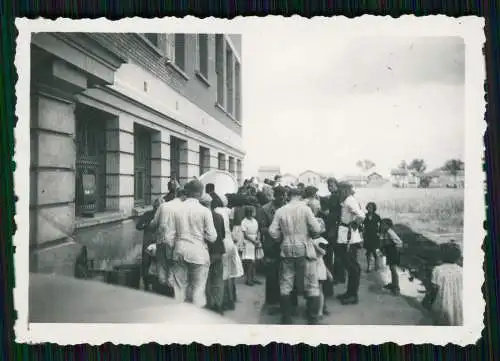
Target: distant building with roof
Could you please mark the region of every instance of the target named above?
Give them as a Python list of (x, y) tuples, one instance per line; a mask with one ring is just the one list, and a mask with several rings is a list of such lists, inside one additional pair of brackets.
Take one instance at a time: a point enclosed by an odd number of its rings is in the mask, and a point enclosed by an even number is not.
[(391, 182), (393, 186), (400, 188), (415, 188), (420, 186), (420, 181), (422, 174), (416, 171), (407, 169), (397, 168), (399, 169), (393, 169), (390, 174), (391, 178)]
[(430, 179), (429, 183), (429, 187), (438, 188), (464, 188), (465, 184), (465, 174), (464, 170), (458, 170), (456, 174), (452, 174), (451, 172), (439, 168), (425, 174), (424, 176)]
[(266, 178), (272, 180), (274, 180), (275, 175), (281, 175), (281, 170), (279, 166), (269, 165), (267, 166), (261, 166), (258, 170), (258, 176), (259, 180), (263, 182)]
[(325, 183), (328, 177), (325, 175), (321, 173), (314, 171), (310, 170), (306, 170), (298, 175), (298, 183), (302, 183), (306, 186), (310, 185), (318, 187), (320, 184)]
[(286, 173), (282, 175), (281, 182), (284, 185), (296, 185), (298, 182), (298, 177), (290, 173)]

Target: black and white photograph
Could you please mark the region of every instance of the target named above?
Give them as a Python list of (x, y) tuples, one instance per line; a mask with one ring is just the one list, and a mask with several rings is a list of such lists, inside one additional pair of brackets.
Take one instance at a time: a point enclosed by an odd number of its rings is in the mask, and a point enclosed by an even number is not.
[(70, 20), (18, 19), (16, 66), (18, 72), (15, 191), (18, 196), (15, 239), (16, 287), (14, 291), (17, 341), (67, 344), (112, 342), (134, 344), (157, 342), (244, 344), (276, 342), (319, 344), (362, 343), (475, 343), (483, 328), (483, 222), (485, 218), (483, 159), (484, 97), (483, 21), (479, 18), (415, 17), (391, 18), (364, 16), (360, 18), (238, 18), (232, 21), (189, 17), (184, 19)]

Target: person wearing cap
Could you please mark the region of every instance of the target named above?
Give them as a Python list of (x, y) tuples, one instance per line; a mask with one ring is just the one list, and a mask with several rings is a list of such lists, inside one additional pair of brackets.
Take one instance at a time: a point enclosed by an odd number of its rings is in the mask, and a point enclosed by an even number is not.
[(174, 296), (174, 292), (171, 283), (172, 254), (174, 245), (172, 241), (167, 241), (168, 239), (173, 240), (172, 236), (167, 235), (169, 232), (173, 232), (175, 228), (174, 221), (174, 215), (176, 211), (182, 204), (185, 198), (185, 191), (178, 185), (173, 184), (178, 188), (175, 188), (174, 198), (167, 202), (168, 196), (163, 197), (163, 200), (157, 209), (151, 222), (151, 227), (155, 227), (157, 230), (157, 237), (156, 258), (159, 269), (159, 273), (158, 277), (160, 292), (170, 296)]
[(361, 270), (358, 260), (358, 250), (361, 248), (362, 238), (359, 230), (363, 222), (365, 215), (354, 196), (354, 191), (352, 185), (345, 182), (339, 183), (339, 193), (341, 204), (341, 212), (337, 242), (342, 251), (340, 255), (347, 272), (347, 288), (346, 292), (338, 297), (343, 305), (358, 304), (358, 292), (360, 280)]
[(287, 324), (291, 323), (292, 309), (292, 302), (291, 295), (296, 285), (298, 293), (306, 296), (308, 322), (315, 325), (318, 321), (320, 302), (320, 293), (317, 270), (316, 254), (311, 236), (320, 233), (321, 227), (311, 210), (302, 200), (301, 192), (296, 189), (290, 189), (290, 202), (276, 211), (273, 221), (268, 230), (269, 235), (280, 244), (280, 287), (282, 319), (282, 323)]
[[(278, 305), (280, 301), (279, 284), (280, 245), (268, 235), (268, 227), (271, 225), (275, 214), (278, 209), (285, 205), (286, 201), (286, 192), (284, 188), (280, 186), (273, 189), (274, 199), (262, 207), (261, 232), (266, 266), (265, 295), (265, 304), (270, 307)], [(274, 309), (270, 309), (271, 314)]]
[(324, 287), (325, 296), (328, 297), (333, 296), (333, 284), (341, 284), (345, 283), (346, 277), (346, 271), (343, 262), (343, 258), (341, 257), (343, 250), (342, 246), (339, 246), (337, 242), (338, 233), (338, 229), (340, 218), (341, 208), (338, 187), (338, 183), (336, 179), (331, 177), (327, 179), (327, 186), (330, 193), (326, 203), (328, 212), (326, 223), (326, 238), (329, 243), (327, 250), (326, 261), (327, 259), (326, 266), (333, 275), (334, 279), (333, 283), (327, 282), (324, 283), (325, 289)]
[(203, 184), (197, 180), (191, 180), (185, 185), (186, 199), (174, 212), (174, 228), (167, 233), (167, 244), (174, 244), (173, 255), (172, 280), (176, 301), (190, 301), (198, 307), (204, 307), (206, 303), (206, 286), (210, 264), (210, 257), (207, 244), (217, 241), (217, 232), (214, 225), (214, 220), (211, 211), (200, 203), (203, 191)]
[(168, 192), (165, 196), (164, 199), (167, 203), (168, 202), (176, 198), (176, 194), (178, 189), (181, 188), (179, 182), (175, 179), (171, 179), (168, 183), (167, 188), (168, 186)]
[(205, 194), (200, 200), (201, 204), (211, 210), (217, 235), (217, 240), (213, 243), (207, 243), (210, 257), (210, 264), (206, 288), (207, 304), (207, 308), (220, 314), (223, 314), (223, 299), (224, 293), (223, 266), (222, 255), (225, 253), (224, 240), (226, 233), (223, 215), (216, 213), (214, 209), (222, 207), (222, 202), (220, 197), (212, 198), (209, 194)]
[(158, 209), (164, 201), (163, 197), (158, 197), (153, 204), (153, 209), (144, 213), (138, 220), (135, 229), (143, 231), (142, 256), (141, 271), (144, 289), (148, 291), (152, 285), (153, 287), (155, 282), (149, 272), (153, 259), (146, 249), (152, 244), (157, 243), (157, 229), (158, 225), (154, 221)]

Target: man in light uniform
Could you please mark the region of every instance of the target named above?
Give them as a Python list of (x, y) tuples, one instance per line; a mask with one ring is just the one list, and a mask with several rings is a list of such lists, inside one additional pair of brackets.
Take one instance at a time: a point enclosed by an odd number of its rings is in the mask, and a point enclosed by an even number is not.
[(174, 226), (172, 230), (167, 232), (166, 244), (174, 244), (173, 255), (172, 281), (176, 300), (182, 301), (190, 301), (198, 307), (204, 307), (206, 303), (206, 297), (205, 293), (210, 263), (210, 259), (207, 242), (212, 243), (216, 241), (217, 235), (211, 211), (200, 203), (203, 191), (203, 184), (197, 180), (192, 180), (185, 185), (186, 199), (174, 212)]
[(364, 219), (365, 215), (356, 199), (354, 197), (354, 193), (352, 185), (348, 183), (342, 182), (338, 186), (341, 205), (340, 223), (338, 230), (338, 237), (337, 241), (339, 246), (345, 248), (341, 254), (348, 278), (347, 283), (347, 291), (338, 297), (343, 305), (358, 304), (358, 292), (360, 280), (361, 269), (357, 257), (362, 241), (361, 235), (359, 229)]
[(316, 324), (318, 320), (320, 303), (320, 293), (317, 269), (316, 255), (311, 236), (317, 234), (321, 231), (321, 227), (310, 209), (302, 200), (300, 191), (296, 189), (290, 189), (290, 202), (277, 210), (268, 231), (269, 235), (277, 242), (281, 241), (280, 262), (280, 289), (282, 317), (282, 324), (291, 324), (292, 306), (291, 295), (296, 285), (298, 293), (303, 293), (307, 300), (307, 308), (308, 320), (310, 324)]

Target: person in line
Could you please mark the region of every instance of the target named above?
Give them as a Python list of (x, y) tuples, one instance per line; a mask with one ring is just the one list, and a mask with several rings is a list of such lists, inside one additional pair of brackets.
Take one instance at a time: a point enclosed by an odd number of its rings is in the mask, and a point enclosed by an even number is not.
[(249, 205), (245, 207), (245, 217), (241, 223), (241, 227), (243, 234), (244, 242), (242, 258), (246, 279), (246, 285), (251, 286), (255, 284), (261, 284), (256, 278), (255, 264), (256, 254), (256, 250), (260, 242), (259, 239), (259, 229), (257, 220), (255, 218), (255, 208)]
[[(155, 256), (158, 267), (158, 278), (157, 291), (165, 295), (172, 297), (174, 296), (174, 290), (172, 285), (171, 272), (173, 264), (172, 256), (174, 245), (173, 241), (167, 241), (167, 239), (173, 240), (173, 234), (169, 235), (169, 233), (175, 232), (174, 215), (177, 210), (182, 204), (185, 199), (185, 192), (178, 184), (174, 191), (174, 195), (173, 199), (167, 194), (155, 213), (153, 220), (151, 222), (151, 226), (157, 228), (157, 238)], [(172, 183), (173, 187), (177, 184)]]
[(275, 188), (277, 186), (281, 186), (281, 182), (282, 178), (281, 175), (275, 175), (274, 180), (274, 184)]
[(212, 183), (208, 183), (205, 187), (205, 193), (207, 193), (212, 199), (216, 204), (221, 204), (222, 202), (215, 189), (215, 185)]
[(179, 182), (175, 179), (171, 179), (168, 183), (167, 188), (168, 186), (168, 192), (165, 196), (164, 198), (165, 202), (168, 202), (176, 198), (176, 193), (180, 186)]
[[(365, 215), (356, 199), (354, 197), (354, 192), (351, 184), (343, 182), (339, 184), (339, 193), (341, 204), (341, 215), (338, 230), (338, 235), (337, 242), (341, 250), (340, 256), (347, 272), (347, 288), (346, 292), (338, 297), (343, 305), (358, 304), (358, 293), (360, 281), (361, 271), (360, 265), (358, 261), (358, 251), (360, 248), (362, 240), (359, 229), (362, 225)], [(334, 259), (337, 260), (337, 254)]]
[(284, 187), (276, 187), (273, 191), (274, 199), (262, 207), (263, 217), (261, 228), (263, 247), (265, 259), (266, 276), (265, 283), (265, 303), (269, 308), (269, 313), (274, 313), (274, 306), (279, 305), (280, 299), (279, 285), (280, 251), (280, 244), (272, 239), (267, 230), (272, 223), (276, 211), (286, 204), (286, 193)]
[(232, 200), (232, 206), (230, 216), (231, 228), (233, 239), (237, 245), (239, 254), (241, 258), (244, 247), (244, 241), (243, 234), (241, 228), (241, 223), (245, 216), (245, 207), (248, 202), (249, 196), (242, 194), (237, 194)]
[(320, 235), (325, 233), (326, 228), (324, 220), (319, 216), (321, 208), (319, 200), (314, 197), (310, 197), (305, 203), (308, 205), (318, 221), (321, 229), (319, 234), (312, 234), (313, 241), (317, 258), (317, 265), (318, 279), (320, 287), (320, 297), (319, 318), (321, 319), (325, 315), (329, 315), (329, 311), (325, 299), (324, 293), (323, 291), (325, 282), (329, 279), (331, 280), (332, 278), (330, 273), (326, 267), (324, 260), (328, 243), (329, 242)]
[(296, 285), (298, 293), (306, 295), (308, 324), (317, 324), (320, 304), (320, 294), (317, 270), (316, 254), (310, 234), (320, 234), (321, 227), (311, 210), (302, 200), (300, 191), (291, 188), (290, 195), (290, 202), (276, 211), (273, 221), (268, 230), (270, 236), (281, 244), (280, 281), (281, 309), (282, 313), (282, 323), (287, 324), (291, 323), (292, 303), (290, 296)]
[(223, 216), (215, 211), (215, 209), (223, 207), (222, 202), (219, 197), (214, 199), (209, 195), (207, 194), (201, 198), (200, 203), (206, 207), (211, 209), (215, 227), (217, 234), (217, 240), (213, 243), (208, 243), (208, 247), (210, 258), (210, 264), (206, 288), (207, 308), (222, 315), (224, 311), (223, 308), (224, 284), (223, 275), (223, 262), (222, 257), (225, 252), (224, 241), (226, 234)]
[(333, 279), (331, 274), (326, 267), (323, 258), (326, 254), (326, 249), (328, 242), (323, 237), (319, 237), (314, 240), (314, 244), (317, 255), (317, 265), (318, 279), (320, 286), (320, 305), (318, 310), (319, 314), (318, 315), (319, 319), (322, 319), (325, 315), (329, 315), (330, 313), (326, 304), (323, 290), (323, 286), (326, 281)]
[(436, 325), (447, 326), (459, 326), (463, 325), (463, 269), (459, 264), (462, 257), (459, 245), (454, 240), (440, 245), (440, 257), (442, 264), (434, 267), (431, 277), (431, 283), (426, 296), (427, 306), (431, 311), (434, 317), (434, 321)]
[[(327, 279), (322, 282), (322, 290), (324, 298), (329, 298), (334, 296), (334, 280), (332, 276), (332, 266), (334, 263), (334, 254), (332, 246), (329, 241), (325, 248), (325, 255), (323, 256), (323, 260), (329, 276)], [(320, 218), (325, 226), (325, 230), (320, 236), (328, 241), (328, 232), (327, 227), (329, 216), (329, 197), (320, 197), (320, 210), (317, 217)]]
[(142, 254), (141, 271), (144, 289), (149, 291), (155, 283), (155, 276), (151, 274), (150, 269), (153, 259), (149, 252), (147, 250), (150, 245), (157, 242), (157, 227), (158, 225), (152, 222), (159, 207), (164, 201), (163, 197), (159, 197), (153, 204), (153, 209), (144, 213), (138, 220), (135, 229), (143, 231)]
[(315, 203), (314, 207), (315, 209), (319, 209), (320, 205), (318, 195), (317, 197), (318, 188), (317, 188), (313, 186), (307, 186), (303, 191), (303, 197), (305, 202), (309, 204)]
[(206, 297), (205, 293), (210, 263), (210, 258), (207, 243), (212, 243), (216, 241), (217, 235), (211, 210), (200, 204), (203, 190), (203, 184), (197, 180), (192, 180), (185, 185), (186, 199), (176, 210), (174, 216), (174, 226), (172, 232), (168, 232), (167, 244), (174, 244), (172, 278), (176, 299), (183, 302), (187, 300), (199, 307), (204, 307), (206, 303)]
[(327, 184), (330, 194), (327, 200), (328, 206), (328, 215), (326, 223), (327, 231), (327, 239), (329, 243), (327, 250), (326, 261), (327, 259), (326, 266), (333, 275), (334, 279), (333, 283), (325, 283), (326, 287), (324, 291), (326, 297), (333, 297), (333, 284), (344, 284), (346, 279), (346, 271), (343, 262), (342, 252), (345, 251), (343, 247), (339, 245), (337, 241), (341, 207), (338, 189), (338, 181), (332, 177), (327, 179)]
[(382, 247), (382, 251), (386, 257), (386, 262), (390, 269), (391, 275), (391, 282), (383, 287), (389, 290), (394, 294), (398, 296), (400, 292), (399, 279), (397, 268), (400, 263), (400, 250), (403, 246), (403, 243), (400, 238), (393, 229), (393, 223), (391, 219), (387, 218), (381, 220), (380, 225), (380, 232)]
[(374, 202), (369, 202), (366, 206), (367, 211), (363, 225), (363, 245), (366, 251), (367, 267), (366, 271), (368, 274), (371, 270), (370, 267), (371, 259), (372, 255), (374, 259), (374, 267), (377, 271), (379, 267), (377, 252), (380, 247), (380, 241), (379, 237), (381, 217), (376, 213), (377, 207)]
[(221, 196), (222, 206), (215, 208), (215, 211), (223, 217), (225, 231), (224, 246), (225, 252), (222, 257), (223, 265), (224, 295), (223, 293), (223, 310), (226, 311), (235, 309), (236, 295), (236, 289), (235, 280), (244, 274), (241, 260), (239, 256), (237, 248), (233, 240), (230, 225), (229, 215), (231, 211), (228, 207), (228, 198), (225, 196)]

